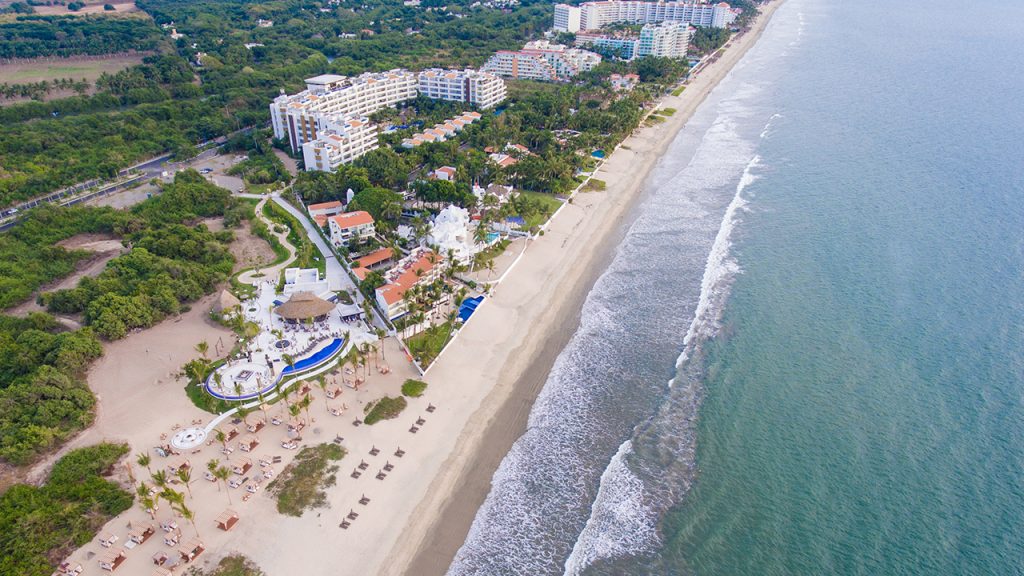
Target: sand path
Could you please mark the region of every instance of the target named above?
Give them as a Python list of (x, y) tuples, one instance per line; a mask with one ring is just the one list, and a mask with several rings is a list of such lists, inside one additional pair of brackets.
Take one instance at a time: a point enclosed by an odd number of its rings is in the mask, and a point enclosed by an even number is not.
[(266, 268), (257, 267), (251, 270), (241, 273), (238, 277), (239, 282), (246, 284), (255, 285), (268, 278), (278, 278), (283, 270), (289, 266), (296, 258), (296, 248), (288, 241), (288, 231), (279, 232), (276, 230), (277, 224), (272, 221), (263, 214), (263, 208), (268, 199), (263, 197), (254, 209), (255, 213), (260, 220), (266, 224), (271, 232), (287, 250), (289, 254), (288, 258), (284, 261), (276, 265)]

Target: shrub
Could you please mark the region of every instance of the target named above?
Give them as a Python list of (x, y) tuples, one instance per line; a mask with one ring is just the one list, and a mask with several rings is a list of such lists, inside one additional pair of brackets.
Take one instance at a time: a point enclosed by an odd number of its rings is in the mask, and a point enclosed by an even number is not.
[(292, 463), (288, 465), (276, 479), (268, 485), (268, 491), (277, 497), (277, 510), (283, 514), (298, 517), (306, 510), (326, 506), (326, 494), (323, 489), (335, 485), (338, 466), (330, 462), (341, 460), (346, 454), (344, 449), (334, 444), (322, 444), (317, 446), (303, 448)]
[(421, 397), (427, 387), (427, 383), (413, 379), (407, 379), (402, 386), (401, 391), (404, 396), (415, 397)]
[(369, 412), (364, 419), (364, 424), (371, 425), (382, 420), (387, 420), (396, 418), (407, 406), (407, 402), (404, 397), (392, 398), (385, 396), (374, 403)]

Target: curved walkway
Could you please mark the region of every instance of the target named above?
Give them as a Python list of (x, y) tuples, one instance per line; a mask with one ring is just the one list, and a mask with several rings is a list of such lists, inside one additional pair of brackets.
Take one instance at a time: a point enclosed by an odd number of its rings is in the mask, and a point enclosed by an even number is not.
[(270, 231), (287, 250), (290, 256), (284, 261), (268, 268), (257, 268), (245, 271), (239, 274), (238, 281), (245, 284), (255, 285), (268, 278), (276, 278), (280, 275), (281, 271), (288, 267), (296, 258), (296, 249), (288, 240), (288, 231), (282, 232), (277, 232), (274, 228), (278, 225), (270, 220), (264, 215), (262, 210), (268, 198), (263, 198), (256, 206), (254, 210), (256, 215), (263, 223), (267, 225)]

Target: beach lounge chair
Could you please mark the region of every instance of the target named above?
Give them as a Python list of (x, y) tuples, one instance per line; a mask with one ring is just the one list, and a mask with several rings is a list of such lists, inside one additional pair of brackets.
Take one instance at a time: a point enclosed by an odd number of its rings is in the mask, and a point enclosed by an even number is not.
[(120, 539), (117, 536), (111, 533), (102, 533), (99, 538), (99, 544), (105, 548), (109, 548)]

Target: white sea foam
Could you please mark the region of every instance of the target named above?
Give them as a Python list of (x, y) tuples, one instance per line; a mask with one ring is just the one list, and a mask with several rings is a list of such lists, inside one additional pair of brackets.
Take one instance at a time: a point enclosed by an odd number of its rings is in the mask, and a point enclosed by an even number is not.
[(660, 541), (656, 530), (657, 510), (647, 505), (644, 482), (630, 470), (624, 458), (631, 452), (631, 441), (627, 440), (621, 446), (602, 475), (598, 494), (590, 516), (565, 565), (565, 574), (576, 576), (597, 559), (640, 553)]
[[(474, 520), (468, 536), (449, 570), (450, 576), (504, 574), (578, 574), (599, 559), (644, 553), (658, 543), (657, 520), (672, 497), (650, 481), (648, 472), (633, 470), (635, 442), (621, 440), (635, 433), (634, 425), (650, 415), (650, 405), (625, 407), (634, 395), (657, 398), (664, 394), (663, 379), (655, 365), (639, 383), (635, 375), (648, 365), (638, 318), (637, 294), (673, 294), (652, 308), (664, 326), (670, 324), (674, 335), (686, 332), (687, 348), (718, 327), (718, 304), (712, 295), (740, 269), (729, 253), (729, 237), (744, 203), (743, 192), (754, 180), (757, 163), (754, 148), (760, 133), (750, 124), (766, 112), (758, 107), (765, 85), (738, 77), (726, 81), (730, 95), (704, 107), (688, 125), (702, 131), (684, 130), (651, 176), (655, 187), (610, 264), (585, 301), (578, 330), (557, 359), (530, 414), (527, 431), (513, 446), (492, 478), (492, 489)], [(693, 460), (692, 415), (673, 444), (672, 457), (678, 458), (685, 491)], [(670, 392), (691, 407), (682, 411), (694, 415), (697, 399), (686, 396), (692, 392), (682, 387)], [(634, 392), (621, 386), (623, 382), (647, 387)], [(650, 336), (664, 341), (665, 332)]]

